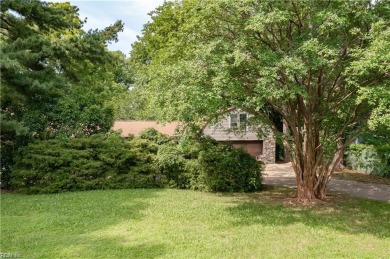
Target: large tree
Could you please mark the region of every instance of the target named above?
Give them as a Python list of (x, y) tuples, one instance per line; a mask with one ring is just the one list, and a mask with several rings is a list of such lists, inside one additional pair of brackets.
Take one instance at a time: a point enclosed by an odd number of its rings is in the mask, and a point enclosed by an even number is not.
[(177, 2), (169, 2), (152, 12), (152, 22), (145, 25), (142, 37), (134, 44), (131, 59), (135, 73), (136, 85), (144, 90), (145, 96), (154, 114), (163, 119), (177, 119), (188, 122), (214, 116), (233, 107), (243, 109), (268, 122), (276, 130), (269, 114), (280, 114), (288, 129), (283, 137), (285, 145), (289, 146), (298, 189), (298, 201), (311, 202), (325, 197), (327, 184), (348, 143), (365, 127), (373, 109), (383, 115), (387, 109), (376, 109), (376, 99), (370, 93), (389, 95), (389, 1), (320, 1), (212, 0), (208, 1), (186, 0)]
[(67, 3), (51, 3), (35, 0), (0, 0), (1, 13), (0, 42), (1, 46), (0, 55), (1, 81), (1, 167), (2, 183), (7, 180), (4, 172), (9, 172), (9, 167), (12, 163), (12, 156), (18, 147), (38, 138), (42, 139), (86, 135), (109, 130), (112, 125), (114, 112), (112, 106), (113, 100), (117, 93), (125, 91), (125, 87), (122, 68), (125, 63), (125, 58), (123, 54), (108, 51), (107, 46), (109, 42), (117, 40), (117, 33), (122, 30), (123, 24), (119, 21), (103, 30), (93, 30), (86, 32), (82, 29), (83, 24), (78, 15), (78, 8)]

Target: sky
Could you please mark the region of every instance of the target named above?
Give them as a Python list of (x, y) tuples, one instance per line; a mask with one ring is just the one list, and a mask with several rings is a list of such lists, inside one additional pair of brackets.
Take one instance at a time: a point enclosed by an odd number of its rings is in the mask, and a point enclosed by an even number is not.
[(144, 24), (150, 21), (150, 17), (146, 14), (163, 4), (164, 0), (45, 0), (48, 2), (69, 2), (79, 8), (79, 17), (83, 20), (87, 17), (87, 23), (83, 26), (86, 31), (90, 29), (103, 29), (118, 20), (122, 20), (124, 24), (124, 28), (123, 32), (120, 32), (118, 36), (119, 40), (117, 43), (112, 43), (107, 46), (111, 50), (119, 50), (127, 55), (131, 49), (131, 44), (137, 39), (136, 36), (140, 35)]

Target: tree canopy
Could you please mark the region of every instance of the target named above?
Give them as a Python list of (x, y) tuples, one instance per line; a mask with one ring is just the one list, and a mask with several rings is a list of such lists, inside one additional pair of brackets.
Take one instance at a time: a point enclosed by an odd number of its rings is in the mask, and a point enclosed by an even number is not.
[(1, 81), (1, 145), (2, 173), (11, 163), (12, 155), (18, 147), (36, 138), (45, 139), (57, 137), (82, 136), (108, 131), (111, 127), (114, 117), (113, 104), (117, 95), (126, 90), (128, 78), (123, 69), (125, 62), (125, 56), (119, 52), (110, 52), (107, 48), (107, 44), (117, 40), (117, 33), (123, 30), (122, 22), (118, 21), (102, 30), (92, 30), (85, 32), (82, 28), (85, 21), (80, 20), (78, 13), (78, 8), (67, 3), (49, 3), (37, 0), (23, 1), (1, 0), (0, 55)]
[(313, 1), (217, 0), (209, 1), (185, 0), (176, 2), (168, 2), (151, 13), (152, 22), (144, 26), (143, 34), (133, 46), (131, 60), (136, 86), (143, 90), (145, 99), (152, 113), (164, 120), (178, 119), (185, 122), (196, 121), (215, 116), (233, 107), (242, 109), (267, 122), (276, 131), (269, 114), (278, 113), (289, 128), (283, 138), (285, 145), (290, 147), (298, 188), (298, 200), (305, 202), (324, 198), (327, 184), (346, 147), (370, 121), (370, 127), (388, 127), (389, 105), (389, 22), (390, 6), (387, 1)]

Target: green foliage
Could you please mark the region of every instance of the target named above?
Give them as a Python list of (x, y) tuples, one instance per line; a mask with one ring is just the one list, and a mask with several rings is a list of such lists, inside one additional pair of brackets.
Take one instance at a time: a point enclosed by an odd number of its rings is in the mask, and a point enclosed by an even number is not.
[(143, 96), (138, 93), (138, 89), (129, 89), (121, 93), (115, 98), (115, 102), (113, 104), (115, 112), (115, 119), (118, 120), (155, 120), (154, 116), (148, 116), (144, 114), (144, 103)]
[(185, 189), (191, 187), (187, 178), (190, 174), (186, 172), (187, 167), (186, 166), (187, 162), (177, 146), (173, 145), (164, 145), (159, 148), (156, 159), (156, 164), (160, 172), (165, 178), (169, 187), (173, 187)]
[(16, 163), (12, 176), (12, 187), (20, 192), (31, 193), (53, 193), (67, 191), (99, 189), (142, 188), (153, 188), (162, 186), (158, 182), (152, 156), (153, 145), (149, 143), (142, 145), (138, 143), (129, 143), (123, 140), (119, 135), (113, 134), (106, 135), (94, 135), (89, 137), (65, 139), (55, 139), (44, 141), (37, 141), (20, 150), (20, 155)]
[(1, 72), (0, 96), (1, 100), (1, 166), (2, 187), (7, 187), (13, 161), (13, 154), (22, 146), (36, 139), (43, 139), (86, 136), (91, 134), (107, 132), (111, 127), (114, 117), (114, 97), (125, 91), (128, 79), (123, 70), (125, 59), (123, 54), (110, 52), (107, 48), (107, 43), (117, 40), (117, 33), (123, 29), (123, 25), (120, 20), (101, 31), (93, 30), (86, 32), (81, 29), (84, 22), (79, 19), (78, 8), (67, 3), (49, 3), (37, 0), (25, 1), (1, 0), (0, 64)]
[(377, 175), (382, 176), (386, 176), (390, 177), (390, 135), (389, 128), (384, 126), (379, 123), (377, 127), (370, 129), (370, 127), (360, 134), (360, 139), (364, 142), (361, 144), (357, 144), (351, 145), (348, 149), (348, 154), (350, 162), (350, 166), (354, 169), (365, 171)]
[(261, 173), (263, 169), (263, 163), (256, 160), (252, 157), (242, 148), (235, 148), (230, 144), (218, 144), (215, 140), (208, 137), (202, 137), (196, 141), (192, 141), (191, 145), (196, 146), (196, 142), (200, 143), (198, 151), (198, 162), (201, 169), (197, 181), (196, 185), (191, 188), (196, 189), (202, 189), (214, 191), (235, 192), (246, 192), (257, 191), (261, 189), (262, 178)]
[[(359, 86), (359, 102), (368, 102), (373, 109), (368, 122), (368, 125), (371, 130), (386, 130), (388, 135), (390, 132), (390, 83), (381, 79), (388, 76), (389, 72), (390, 48), (390, 35), (389, 16), (387, 19), (381, 20), (373, 24), (370, 33), (366, 36), (370, 41), (367, 48), (363, 51), (362, 49), (358, 49), (352, 54), (357, 59), (350, 65), (348, 72), (354, 76), (351, 79), (352, 82)], [(377, 78), (373, 85), (366, 82), (369, 77)], [(379, 3), (379, 5), (384, 5), (385, 1)], [(387, 13), (389, 13), (389, 9), (387, 6)]]
[(172, 142), (172, 140), (168, 135), (160, 133), (156, 129), (152, 128), (148, 128), (141, 132), (140, 137), (141, 139), (145, 139), (149, 140), (158, 145), (166, 144), (167, 143)]
[(360, 171), (364, 171), (371, 174), (386, 177), (390, 177), (390, 145), (388, 144), (377, 145), (367, 144), (351, 144), (348, 149), (348, 165), (354, 169)]
[(249, 155), (243, 148), (234, 148), (232, 145), (226, 144), (211, 146), (212, 148), (201, 151), (198, 158), (202, 169), (202, 173), (199, 177), (199, 189), (203, 186), (207, 186), (207, 189), (214, 191), (241, 192), (251, 192), (260, 190), (262, 181), (261, 172), (263, 168), (262, 164)]
[[(288, 124), (282, 140), (291, 147), (291, 156), (297, 176), (312, 175), (297, 183), (303, 186), (297, 190), (311, 189), (301, 194), (322, 199), (327, 181), (335, 168), (334, 163), (347, 146), (366, 126), (370, 119), (370, 127), (388, 127), (389, 95), (389, 6), (387, 0), (313, 1), (222, 0), (188, 1), (166, 2), (152, 13), (152, 22), (145, 25), (142, 36), (133, 46), (130, 59), (135, 75), (135, 85), (142, 91), (151, 113), (160, 119), (194, 122), (214, 117), (230, 108), (239, 108), (251, 113), (257, 119), (261, 119), (277, 130), (269, 115), (270, 107)], [(322, 190), (315, 193), (314, 186)]]
[(196, 190), (234, 192), (248, 192), (260, 190), (262, 181), (261, 172), (263, 168), (262, 164), (249, 155), (245, 150), (235, 148), (229, 144), (220, 144), (212, 138), (204, 136), (183, 135), (179, 141), (179, 145), (167, 145), (160, 148), (157, 157), (157, 165), (161, 173), (166, 176), (170, 186), (181, 188), (188, 188)]
[(137, 188), (147, 188), (164, 187), (213, 191), (243, 191), (247, 192), (259, 190), (261, 186), (261, 175), (262, 165), (241, 149), (236, 149), (229, 145), (222, 145), (209, 137), (183, 137), (179, 143), (174, 142), (167, 136), (148, 129), (141, 134), (151, 139), (136, 138), (126, 141), (117, 134), (96, 134), (88, 137), (72, 138), (62, 138), (47, 140), (38, 140), (21, 149), (16, 161), (11, 180), (12, 188), (20, 192), (31, 193), (53, 193), (67, 191), (102, 189)]

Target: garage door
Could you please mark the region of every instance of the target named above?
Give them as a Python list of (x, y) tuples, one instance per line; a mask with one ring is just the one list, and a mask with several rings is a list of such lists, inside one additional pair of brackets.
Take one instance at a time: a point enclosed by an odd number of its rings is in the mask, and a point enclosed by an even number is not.
[(244, 147), (251, 156), (256, 157), (263, 154), (263, 141), (233, 141), (232, 144), (236, 147)]

